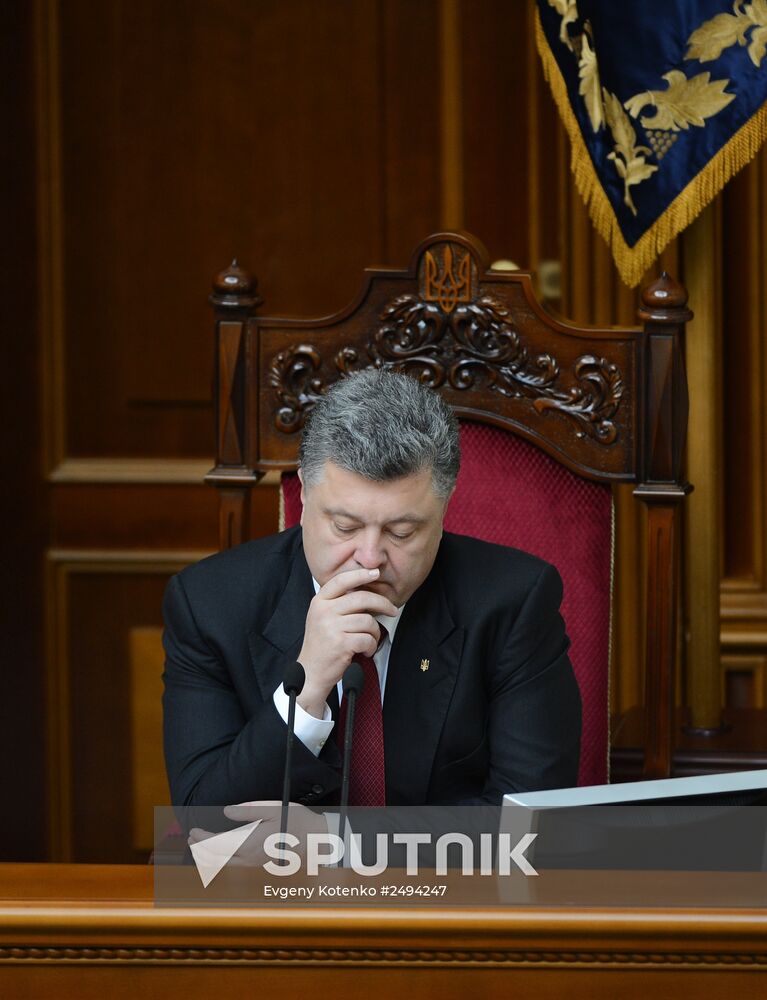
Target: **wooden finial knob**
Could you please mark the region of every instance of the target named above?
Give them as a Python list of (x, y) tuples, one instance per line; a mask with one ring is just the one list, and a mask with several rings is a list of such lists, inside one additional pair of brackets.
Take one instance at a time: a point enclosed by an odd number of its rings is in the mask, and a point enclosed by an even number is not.
[(217, 274), (213, 282), (213, 290), (215, 294), (224, 295), (246, 295), (255, 293), (257, 282), (252, 275), (239, 266), (235, 258), (229, 266)]
[(641, 295), (642, 302), (648, 309), (669, 308), (681, 308), (687, 304), (688, 296), (686, 289), (678, 282), (664, 271), (659, 278), (643, 289)]
[(251, 308), (261, 303), (261, 299), (257, 294), (257, 279), (247, 271), (240, 267), (235, 258), (231, 265), (223, 270), (214, 278), (211, 299), (213, 305), (244, 308)]
[(639, 316), (642, 320), (670, 323), (684, 323), (690, 320), (693, 314), (686, 306), (688, 299), (688, 294), (684, 286), (669, 275), (664, 271), (657, 279), (643, 289), (641, 293), (641, 305), (639, 311)]

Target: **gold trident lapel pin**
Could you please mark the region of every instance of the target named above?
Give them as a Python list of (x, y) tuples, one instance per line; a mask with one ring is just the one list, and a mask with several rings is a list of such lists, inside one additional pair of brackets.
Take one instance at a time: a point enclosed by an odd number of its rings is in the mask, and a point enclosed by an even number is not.
[(428, 671), (430, 663), (429, 659), (422, 659), (420, 664), (420, 668), (422, 672)]

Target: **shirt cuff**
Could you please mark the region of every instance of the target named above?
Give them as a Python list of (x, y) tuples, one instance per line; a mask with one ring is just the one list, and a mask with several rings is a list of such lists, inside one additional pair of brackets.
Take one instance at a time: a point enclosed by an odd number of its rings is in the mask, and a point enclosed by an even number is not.
[[(330, 709), (326, 703), (323, 718), (319, 720), (305, 711), (300, 705), (296, 704), (294, 734), (316, 758), (320, 754), (334, 726)], [(275, 691), (273, 697), (274, 704), (283, 721), (287, 724), (289, 708), (289, 699), (281, 683)]]

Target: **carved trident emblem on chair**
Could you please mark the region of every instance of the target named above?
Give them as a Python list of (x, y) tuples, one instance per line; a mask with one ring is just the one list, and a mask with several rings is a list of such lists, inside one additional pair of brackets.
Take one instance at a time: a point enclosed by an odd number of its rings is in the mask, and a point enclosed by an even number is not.
[(465, 303), (471, 301), (470, 273), (471, 261), (468, 252), (461, 256), (456, 255), (455, 267), (451, 245), (446, 244), (441, 269), (437, 259), (431, 251), (426, 251), (424, 256), (425, 264), (423, 299), (430, 302), (436, 302), (447, 315), (454, 309), (457, 303)]

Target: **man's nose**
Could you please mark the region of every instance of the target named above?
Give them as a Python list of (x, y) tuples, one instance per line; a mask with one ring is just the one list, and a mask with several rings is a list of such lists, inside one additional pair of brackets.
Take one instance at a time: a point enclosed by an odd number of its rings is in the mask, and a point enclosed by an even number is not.
[(361, 568), (369, 569), (382, 568), (386, 560), (386, 556), (381, 533), (377, 531), (363, 532), (359, 539), (354, 555), (355, 560)]

